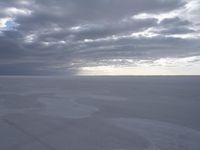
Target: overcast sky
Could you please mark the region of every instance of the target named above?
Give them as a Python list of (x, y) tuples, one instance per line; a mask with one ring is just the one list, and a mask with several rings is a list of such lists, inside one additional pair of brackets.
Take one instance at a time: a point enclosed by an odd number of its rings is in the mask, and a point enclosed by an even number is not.
[(3, 75), (96, 75), (148, 75), (157, 74), (161, 75), (166, 74), (176, 75), (195, 74), (200, 74), (200, 0), (0, 0), (0, 74)]

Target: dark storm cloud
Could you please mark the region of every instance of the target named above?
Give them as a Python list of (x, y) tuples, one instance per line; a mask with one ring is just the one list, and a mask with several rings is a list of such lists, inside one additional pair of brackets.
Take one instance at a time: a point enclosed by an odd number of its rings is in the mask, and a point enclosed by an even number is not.
[[(1, 74), (38, 74), (73, 73), (72, 70), (85, 65), (89, 62), (98, 62), (111, 59), (119, 58), (124, 59), (129, 58), (137, 60), (144, 59), (158, 59), (164, 57), (181, 57), (186, 56), (199, 55), (199, 49), (200, 45), (198, 41), (200, 28), (198, 26), (200, 22), (192, 9), (195, 6), (186, 7), (189, 1), (183, 0), (104, 0), (57, 0), (8, 0), (0, 2), (0, 68)], [(193, 23), (192, 17), (198, 19)], [(183, 12), (188, 14), (184, 16)], [(139, 14), (148, 14), (145, 16)]]

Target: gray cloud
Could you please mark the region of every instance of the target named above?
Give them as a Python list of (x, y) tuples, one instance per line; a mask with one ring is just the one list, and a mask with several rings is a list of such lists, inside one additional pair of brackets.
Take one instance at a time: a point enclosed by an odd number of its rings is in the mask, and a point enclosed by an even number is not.
[(86, 66), (92, 62), (97, 65), (103, 62), (104, 65), (110, 65), (112, 59), (126, 59), (141, 60), (145, 59), (152, 60), (169, 57), (183, 57), (196, 56), (200, 55), (200, 45), (198, 41), (200, 37), (199, 16), (196, 14), (200, 7), (197, 0), (188, 1), (186, 0), (170, 0), (166, 1), (160, 0), (123, 0), (125, 1), (117, 0), (84, 0), (41, 0), (9, 0), (0, 2), (0, 74), (63, 74), (72, 74), (79, 67)]

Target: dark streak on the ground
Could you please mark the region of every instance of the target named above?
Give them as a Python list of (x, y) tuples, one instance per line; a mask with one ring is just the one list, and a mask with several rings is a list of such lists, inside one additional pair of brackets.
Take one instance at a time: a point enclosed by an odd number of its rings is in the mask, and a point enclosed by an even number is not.
[(36, 141), (45, 147), (50, 150), (57, 150), (55, 148), (41, 140), (41, 139), (25, 130), (18, 125), (11, 121), (6, 118), (2, 118), (2, 122), (3, 121), (10, 126), (14, 127), (16, 129), (26, 135), (30, 137), (35, 141)]

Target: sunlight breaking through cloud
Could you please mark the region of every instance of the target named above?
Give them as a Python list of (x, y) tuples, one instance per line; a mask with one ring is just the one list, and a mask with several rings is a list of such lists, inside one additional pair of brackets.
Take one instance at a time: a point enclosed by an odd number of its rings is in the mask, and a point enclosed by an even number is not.
[[(94, 76), (109, 75), (118, 75), (116, 76), (125, 75), (196, 75), (200, 74), (200, 68), (199, 70), (200, 62), (200, 56), (196, 57), (197, 56), (191, 56), (193, 57), (177, 58), (163, 58), (156, 60), (151, 61), (147, 60), (143, 60), (135, 61), (130, 59), (126, 60), (121, 59), (113, 60), (112, 60), (108, 62), (113, 62), (113, 64), (109, 63), (111, 65), (100, 65), (84, 67), (80, 67), (77, 75), (85, 76), (90, 75)], [(115, 66), (116, 62), (121, 62), (123, 61), (127, 62), (126, 64), (122, 65), (116, 65)], [(195, 63), (195, 64), (192, 63), (196, 62)]]

